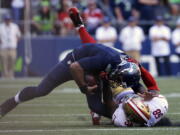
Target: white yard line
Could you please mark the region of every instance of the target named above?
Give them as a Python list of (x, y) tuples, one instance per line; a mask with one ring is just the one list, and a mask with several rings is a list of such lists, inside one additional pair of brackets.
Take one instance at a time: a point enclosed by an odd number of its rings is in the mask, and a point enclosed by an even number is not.
[(69, 128), (71, 129), (57, 129), (53, 130), (43, 129), (39, 129), (25, 130), (21, 129), (23, 130), (0, 130), (0, 133), (27, 133), (42, 132), (73, 132), (86, 131), (84, 132), (93, 131), (107, 131), (105, 132), (110, 131), (171, 131), (172, 133), (172, 130), (180, 130), (180, 128), (91, 128), (77, 129), (73, 129)]
[[(37, 121), (33, 120), (35, 121), (0, 121), (0, 124), (31, 124), (37, 122), (37, 123), (46, 124), (51, 124), (54, 123), (52, 124), (62, 123), (62, 119), (61, 121), (53, 121), (55, 120), (51, 121)], [(70, 123), (74, 124), (74, 123), (78, 124), (78, 123), (80, 124), (83, 123), (81, 124), (86, 123), (90, 123), (90, 120), (89, 122), (87, 121), (77, 121), (79, 120), (75, 121), (69, 121), (65, 120), (67, 121), (63, 121), (63, 123)]]
[[(78, 113), (80, 114), (9, 114), (5, 117), (69, 117), (76, 116), (74, 117), (83, 116), (90, 116), (90, 114), (86, 113), (88, 114), (82, 113)], [(175, 113), (177, 112), (173, 113), (169, 113), (166, 115), (180, 115), (180, 113)]]
[[(80, 93), (80, 90), (77, 88), (64, 88), (60, 89), (55, 89), (52, 93), (60, 94), (59, 93), (61, 94), (62, 93), (74, 93), (72, 94), (76, 93)], [(26, 86), (24, 86), (21, 84), (7, 84), (9, 85), (5, 84), (0, 84), (0, 89), (21, 89), (25, 87)]]
[(57, 104), (51, 103), (53, 104), (38, 104), (34, 103), (36, 104), (23, 104), (20, 106), (27, 107), (67, 107), (65, 106), (70, 107), (85, 107), (88, 105), (86, 104), (78, 103), (76, 104), (71, 103), (73, 104), (70, 103), (64, 104), (58, 103), (60, 104), (55, 103)]
[(169, 94), (164, 94), (165, 97), (170, 98), (175, 98), (180, 97), (180, 93), (171, 93)]
[(173, 113), (168, 113), (166, 114), (173, 115), (180, 115), (180, 113), (179, 112), (175, 112)]
[(76, 116), (74, 117), (81, 116), (90, 116), (90, 114), (86, 113), (88, 114), (10, 114), (5, 117), (67, 117)]
[[(80, 90), (77, 88), (63, 88), (61, 89), (57, 89), (52, 92), (53, 93), (59, 94), (60, 93), (80, 93)], [(1, 84), (0, 86), (0, 90), (2, 88), (10, 88), (8, 89), (13, 88), (15, 89), (20, 88), (18, 89), (25, 87), (21, 84), (7, 84), (9, 85), (5, 84)], [(180, 93), (172, 93), (168, 94), (164, 94), (164, 96), (166, 96), (168, 98), (173, 98), (180, 97)]]
[[(60, 89), (57, 89), (52, 92), (53, 93), (59, 94), (64, 93), (71, 93), (69, 94), (74, 93), (72, 94), (76, 93), (80, 93), (80, 90), (77, 88), (64, 88)], [(5, 84), (1, 84), (0, 86), (0, 90), (2, 88), (10, 88), (8, 89), (12, 88), (16, 89), (19, 88), (20, 89), (24, 87), (24, 86), (21, 85), (23, 84), (7, 84), (9, 85)], [(162, 94), (168, 98), (175, 98), (180, 97), (180, 93), (172, 93), (168, 94)]]
[[(77, 104), (71, 103), (73, 104), (69, 103), (58, 103), (60, 104), (54, 103), (49, 103), (51, 104), (45, 103), (34, 103), (30, 104), (22, 104), (19, 106), (28, 107), (26, 108), (31, 107), (88, 107), (88, 105), (83, 103), (75, 103)], [(177, 105), (178, 104), (179, 106), (180, 103), (175, 103), (172, 105)], [(70, 99), (69, 101), (71, 101)]]

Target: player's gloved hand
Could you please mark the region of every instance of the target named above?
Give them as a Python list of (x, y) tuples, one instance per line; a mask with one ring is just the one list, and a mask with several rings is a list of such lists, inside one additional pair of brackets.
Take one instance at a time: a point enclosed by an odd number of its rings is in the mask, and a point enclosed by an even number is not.
[(138, 93), (138, 95), (142, 97), (145, 101), (148, 101), (152, 99), (153, 98), (158, 96), (158, 93), (154, 91), (147, 91), (142, 94)]

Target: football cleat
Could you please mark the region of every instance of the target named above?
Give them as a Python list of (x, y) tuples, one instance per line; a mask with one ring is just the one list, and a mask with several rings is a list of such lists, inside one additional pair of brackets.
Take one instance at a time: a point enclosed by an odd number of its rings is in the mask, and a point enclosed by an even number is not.
[(80, 27), (81, 25), (85, 25), (84, 24), (81, 17), (78, 9), (74, 7), (72, 8), (70, 8), (69, 11), (69, 15), (75, 27)]
[(100, 115), (96, 113), (91, 111), (90, 114), (91, 114), (92, 122), (93, 125), (100, 125), (100, 121), (101, 117)]

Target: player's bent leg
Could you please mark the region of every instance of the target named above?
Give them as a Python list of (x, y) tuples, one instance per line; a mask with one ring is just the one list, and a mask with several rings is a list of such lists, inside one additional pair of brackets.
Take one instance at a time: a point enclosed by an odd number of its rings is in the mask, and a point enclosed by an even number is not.
[(102, 116), (109, 118), (111, 118), (111, 116), (105, 104), (98, 102), (100, 103), (94, 102), (96, 103), (90, 102), (93, 100), (89, 101), (88, 105), (91, 110), (96, 113)]
[(78, 31), (81, 39), (82, 43), (96, 43), (96, 40), (89, 34), (84, 26), (83, 26), (81, 27), (80, 27)]
[(84, 26), (84, 24), (81, 17), (78, 9), (76, 8), (70, 8), (69, 11), (69, 15), (74, 25), (78, 31), (81, 39), (82, 43), (96, 43), (96, 40), (89, 34)]
[(106, 105), (102, 103), (101, 91), (99, 91), (97, 90), (95, 94), (91, 95), (86, 95), (87, 100), (88, 104), (88, 106), (90, 109), (92, 111), (102, 116), (106, 117), (111, 118), (111, 115), (109, 111), (108, 110)]
[(48, 95), (53, 89), (65, 82), (66, 82), (73, 79), (69, 71), (69, 67), (62, 63), (60, 63), (54, 67), (41, 82), (37, 87), (28, 87), (24, 88), (21, 92), (16, 95), (19, 96), (19, 101), (22, 102), (30, 100), (37, 97), (40, 97)]
[(63, 63), (59, 63), (59, 64), (55, 66), (41, 82), (37, 87), (35, 86), (27, 87), (20, 91), (16, 96), (11, 98), (7, 100), (3, 103), (0, 106), (0, 115), (3, 116), (5, 115), (17, 106), (19, 103), (27, 101), (32, 99), (38, 97), (44, 96), (48, 94), (56, 87), (67, 81), (72, 80), (72, 77), (69, 71), (69, 70), (68, 66)]
[[(39, 97), (47, 95), (51, 89), (44, 89), (44, 91), (39, 89), (37, 88), (39, 87), (33, 86), (28, 86), (30, 87), (26, 87), (18, 93), (17, 93), (15, 97), (12, 97), (10, 98), (0, 105), (0, 112), (1, 116), (4, 116), (5, 115), (16, 107), (19, 103), (31, 100), (37, 97)], [(47, 86), (46, 84), (43, 85)], [(42, 91), (44, 92), (39, 92)]]

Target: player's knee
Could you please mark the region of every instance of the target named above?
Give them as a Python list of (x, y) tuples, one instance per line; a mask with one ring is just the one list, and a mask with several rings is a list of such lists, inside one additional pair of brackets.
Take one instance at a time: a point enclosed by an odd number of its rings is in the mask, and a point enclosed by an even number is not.
[[(45, 96), (49, 94), (52, 89), (50, 82), (48, 80), (50, 79), (45, 79), (37, 86), (36, 91), (37, 98), (38, 97)], [(48, 75), (47, 78), (50, 78)]]
[(41, 89), (43, 88), (37, 87), (36, 90), (36, 97), (40, 97), (48, 95), (50, 92), (47, 88)]
[(75, 62), (70, 65), (70, 70), (73, 71), (76, 69), (80, 68), (80, 66), (78, 62)]
[(36, 88), (38, 87), (30, 86), (29, 87), (25, 87), (22, 91), (17, 94), (17, 99), (21, 102), (27, 101), (36, 97), (37, 97)]

